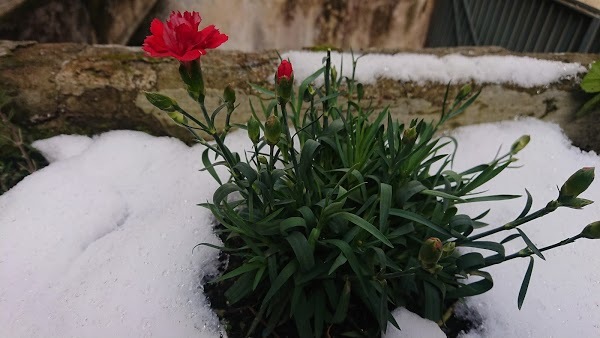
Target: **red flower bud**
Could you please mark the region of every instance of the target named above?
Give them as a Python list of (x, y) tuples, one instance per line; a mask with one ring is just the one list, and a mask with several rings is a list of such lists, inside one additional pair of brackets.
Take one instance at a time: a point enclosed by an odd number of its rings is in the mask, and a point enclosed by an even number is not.
[(172, 57), (182, 62), (189, 62), (198, 59), (207, 53), (205, 49), (215, 49), (228, 40), (228, 36), (220, 33), (213, 24), (199, 31), (198, 29), (201, 19), (199, 12), (187, 12), (182, 13), (173, 11), (164, 23), (157, 19), (153, 20), (150, 27), (151, 35), (145, 38), (142, 49), (151, 57)]
[(276, 79), (276, 84), (280, 84), (282, 80), (286, 80), (291, 82), (291, 81), (293, 77), (293, 73), (292, 64), (287, 60), (283, 60), (279, 66), (277, 70)]

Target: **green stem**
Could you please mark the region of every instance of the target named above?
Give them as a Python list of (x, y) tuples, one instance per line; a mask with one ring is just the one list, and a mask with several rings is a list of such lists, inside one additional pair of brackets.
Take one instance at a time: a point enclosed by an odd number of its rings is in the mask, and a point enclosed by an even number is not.
[(291, 158), (294, 168), (297, 173), (298, 170), (298, 165), (296, 155), (296, 151), (294, 147), (294, 142), (289, 130), (287, 114), (286, 103), (281, 101), (280, 105), (282, 113), (283, 119), (285, 125), (283, 126), (288, 143), (289, 150)]
[(456, 242), (472, 241), (506, 230), (510, 230), (530, 221), (543, 216), (557, 209), (548, 206), (553, 202), (541, 209), (524, 217), (514, 220), (494, 229), (469, 237), (465, 240), (462, 241), (460, 240)]
[[(507, 256), (503, 260), (499, 261), (493, 262), (485, 266), (486, 267), (492, 266), (503, 262), (517, 258), (527, 257), (533, 255), (534, 253), (531, 249), (525, 248), (515, 253)], [(574, 242), (578, 239), (583, 238), (581, 234), (575, 236), (545, 247), (539, 249), (540, 252), (542, 252), (566, 245)]]

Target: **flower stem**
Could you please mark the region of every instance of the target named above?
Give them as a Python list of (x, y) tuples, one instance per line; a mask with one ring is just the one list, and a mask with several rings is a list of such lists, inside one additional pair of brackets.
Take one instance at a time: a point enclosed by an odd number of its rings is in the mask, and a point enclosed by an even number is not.
[[(502, 260), (493, 262), (484, 266), (487, 267), (492, 266), (512, 259), (526, 257), (530, 256), (535, 253), (529, 248), (525, 248), (515, 253), (507, 256)], [(581, 234), (566, 239), (545, 247), (539, 249), (540, 252), (542, 252), (566, 245), (574, 242), (578, 239), (582, 238)]]
[(537, 211), (526, 216), (507, 223), (499, 227), (490, 230), (485, 232), (480, 233), (476, 235), (468, 237), (466, 240), (459, 240), (456, 242), (473, 241), (494, 234), (501, 231), (508, 230), (518, 227), (518, 226), (545, 215), (555, 210), (557, 208), (549, 207), (550, 203), (542, 209), (537, 210)]

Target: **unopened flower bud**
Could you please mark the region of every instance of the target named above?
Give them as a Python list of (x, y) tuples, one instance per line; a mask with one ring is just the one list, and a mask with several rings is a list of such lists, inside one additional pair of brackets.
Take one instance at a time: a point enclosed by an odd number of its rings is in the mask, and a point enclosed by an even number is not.
[(310, 102), (316, 93), (316, 92), (313, 86), (309, 84), (306, 89), (304, 93), (303, 100), (306, 102)]
[(264, 165), (268, 164), (268, 159), (267, 161), (266, 157), (261, 155), (262, 156), (258, 156), (258, 162), (262, 164), (266, 164)]
[(582, 237), (590, 239), (600, 239), (600, 221), (596, 221), (587, 225), (582, 231), (581, 234)]
[(335, 66), (332, 66), (331, 69), (331, 82), (335, 83), (337, 78), (337, 70)]
[(424, 241), (419, 251), (418, 258), (421, 263), (422, 267), (426, 269), (430, 269), (436, 266), (438, 261), (441, 257), (443, 251), (443, 247), (442, 243), (440, 239), (435, 237), (431, 237)]
[(234, 89), (228, 84), (224, 89), (223, 94), (223, 98), (225, 102), (231, 104), (235, 103), (236, 99), (236, 94)]
[(512, 144), (511, 149), (511, 154), (514, 155), (526, 147), (530, 140), (530, 136), (528, 135), (523, 135), (516, 141)]
[(571, 176), (568, 179), (560, 189), (559, 201), (569, 200), (568, 199), (576, 197), (587, 189), (591, 184), (594, 179), (594, 167), (584, 167), (576, 172)]
[(456, 97), (457, 102), (458, 101), (462, 100), (468, 96), (471, 92), (472, 91), (472, 87), (471, 84), (466, 84), (460, 89)]
[(255, 144), (259, 143), (260, 135), (260, 122), (257, 120), (252, 116), (248, 121), (247, 126), (248, 135), (251, 141)]
[(362, 99), (364, 96), (364, 87), (362, 83), (358, 83), (356, 86), (357, 93), (357, 97), (358, 101), (362, 100)]
[(442, 248), (442, 253), (441, 258), (445, 258), (451, 256), (454, 252), (456, 244), (455, 242), (448, 242), (444, 244)]
[(279, 66), (277, 70), (275, 81), (277, 85), (277, 95), (281, 102), (288, 102), (291, 96), (293, 81), (293, 73), (292, 64), (287, 60), (283, 60)]
[(417, 136), (417, 132), (415, 128), (414, 127), (404, 130), (402, 139), (402, 143), (406, 145), (413, 145), (416, 140)]
[(179, 124), (186, 124), (188, 123), (188, 119), (182, 114), (178, 112), (168, 112), (169, 117), (175, 122)]
[(176, 111), (176, 107), (178, 106), (177, 102), (169, 97), (155, 92), (144, 92), (145, 95), (148, 101), (157, 108), (163, 111), (168, 112), (172, 112)]
[(281, 124), (279, 118), (272, 114), (265, 122), (265, 137), (269, 145), (276, 145), (279, 141), (281, 133)]

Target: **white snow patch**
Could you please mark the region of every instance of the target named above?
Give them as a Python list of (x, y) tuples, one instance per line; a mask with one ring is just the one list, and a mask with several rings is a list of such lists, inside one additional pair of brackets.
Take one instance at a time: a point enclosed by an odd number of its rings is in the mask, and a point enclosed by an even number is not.
[[(569, 63), (545, 60), (522, 56), (498, 56), (490, 55), (470, 57), (458, 54), (439, 56), (428, 54), (404, 53), (396, 54), (364, 54), (358, 61), (355, 76), (356, 80), (363, 83), (375, 83), (379, 77), (401, 81), (421, 83), (427, 82), (446, 83), (462, 83), (473, 81), (480, 83), (505, 83), (512, 84), (527, 88), (547, 85), (565, 78), (573, 77), (588, 70), (579, 63)], [(315, 65), (321, 65), (323, 59), (326, 54), (322, 52), (291, 51), (283, 54), (282, 58), (289, 59), (293, 66), (295, 79), (299, 81), (311, 75), (315, 70)], [(332, 63), (340, 73), (351, 78), (352, 72), (352, 57), (350, 53), (344, 53), (332, 52)], [(322, 82), (321, 76), (316, 82)]]
[[(60, 137), (38, 142), (38, 147), (56, 155), (53, 163), (28, 177), (0, 198), (0, 337), (104, 337), (108, 336), (219, 337), (218, 321), (206, 303), (201, 284), (202, 277), (216, 272), (216, 250), (198, 246), (192, 255), (191, 249), (199, 242), (219, 243), (212, 231), (212, 219), (208, 212), (195, 204), (208, 200), (217, 186), (208, 172), (200, 172), (203, 146), (188, 147), (174, 139), (153, 137), (137, 132), (118, 131), (102, 134), (84, 148), (82, 139)], [(494, 275), (495, 286), (489, 293), (466, 300), (466, 308), (478, 312), (484, 320), (481, 329), (462, 337), (600, 337), (600, 295), (594, 292), (600, 285), (600, 248), (594, 240), (579, 240), (576, 244), (546, 253), (547, 262), (537, 258), (527, 297), (521, 311), (516, 310), (517, 297), (527, 260), (519, 259), (487, 269)], [(521, 134), (531, 134), (531, 143), (518, 156), (523, 167), (506, 171), (485, 187), (491, 193), (523, 193), (526, 187), (534, 197), (533, 211), (557, 196), (557, 188), (576, 170), (585, 166), (600, 166), (599, 156), (573, 148), (556, 125), (528, 119), (460, 128), (453, 133), (459, 141), (454, 170), (459, 170), (491, 160), (500, 144), (506, 150)], [(600, 219), (600, 209), (594, 204), (582, 210), (560, 209), (553, 214), (521, 227), (539, 247), (576, 234), (588, 223)], [(492, 204), (493, 210), (484, 220), (493, 225), (503, 224), (518, 215), (526, 200), (522, 199)], [(402, 323), (403, 332), (389, 331), (386, 338), (400, 337), (425, 324), (399, 309), (395, 314)], [(238, 152), (250, 146), (245, 133), (234, 133), (227, 140)], [(599, 201), (600, 190), (596, 181), (581, 197)], [(461, 211), (474, 215), (488, 208), (487, 203), (463, 207)], [(524, 243), (515, 240), (507, 244), (507, 253), (521, 249)], [(67, 149), (86, 148), (75, 157)]]
[(31, 145), (38, 151), (51, 163), (57, 161), (66, 159), (80, 154), (92, 144), (92, 139), (89, 137), (81, 135), (59, 135), (49, 139), (34, 141)]
[(391, 324), (388, 324), (387, 332), (381, 337), (386, 338), (445, 338), (446, 336), (435, 322), (423, 318), (402, 307), (395, 310), (392, 314), (401, 330), (399, 330)]

